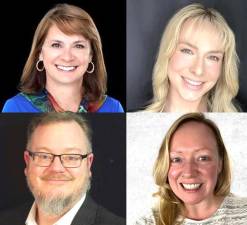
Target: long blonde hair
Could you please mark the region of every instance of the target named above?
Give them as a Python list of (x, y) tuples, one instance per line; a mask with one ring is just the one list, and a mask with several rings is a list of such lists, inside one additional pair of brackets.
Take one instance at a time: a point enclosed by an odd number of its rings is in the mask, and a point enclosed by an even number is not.
[(239, 60), (236, 51), (234, 34), (221, 14), (214, 9), (205, 7), (201, 4), (195, 3), (196, 4), (191, 4), (181, 9), (172, 17), (167, 25), (162, 37), (159, 50), (153, 72), (153, 99), (151, 104), (146, 109), (147, 111), (156, 112), (160, 112), (165, 108), (167, 95), (168, 95), (169, 86), (168, 73), (167, 75), (169, 61), (177, 45), (181, 29), (184, 23), (189, 20), (196, 21), (207, 21), (216, 27), (222, 39), (224, 54), (221, 74), (216, 84), (204, 97), (205, 100), (206, 98), (208, 111), (215, 112), (233, 112), (241, 110), (234, 105), (233, 101), (238, 92), (239, 87), (238, 78), (238, 64)]
[(178, 130), (181, 125), (190, 121), (194, 121), (205, 124), (207, 126), (213, 131), (217, 143), (218, 151), (219, 156), (222, 161), (222, 169), (218, 177), (216, 185), (214, 191), (215, 196), (226, 196), (230, 193), (231, 177), (231, 173), (230, 164), (227, 152), (219, 130), (214, 122), (208, 119), (201, 113), (189, 113), (182, 116), (173, 123), (163, 140), (162, 144), (160, 148), (158, 156), (155, 163), (153, 173), (156, 185), (158, 185), (158, 192), (153, 195), (158, 196), (159, 202), (156, 210), (157, 214), (156, 218), (156, 225), (174, 225), (177, 221), (180, 216), (182, 217), (182, 215), (184, 208), (183, 202), (175, 196), (168, 182), (168, 174), (170, 163), (169, 151), (171, 139), (176, 131)]

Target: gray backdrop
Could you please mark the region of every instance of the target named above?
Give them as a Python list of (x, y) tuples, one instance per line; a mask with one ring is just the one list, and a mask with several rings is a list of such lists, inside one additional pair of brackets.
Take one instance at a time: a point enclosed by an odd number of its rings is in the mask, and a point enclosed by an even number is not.
[[(162, 141), (168, 129), (175, 120), (183, 114), (175, 113), (128, 113), (127, 116), (127, 216), (127, 224), (134, 224), (134, 221), (141, 216), (144, 216), (150, 209), (154, 201), (152, 194), (157, 190), (152, 175), (152, 169)], [(247, 197), (247, 163), (247, 153), (246, 149), (247, 143), (247, 113), (210, 113), (206, 116), (212, 119), (219, 127), (225, 145), (229, 154), (232, 165), (233, 179), (231, 191), (235, 194)]]
[(247, 111), (247, 92), (246, 88), (247, 82), (247, 75), (245, 74), (247, 70), (247, 47), (246, 43), (247, 39), (247, 31), (246, 27), (247, 15), (247, 2), (244, 0), (203, 0), (199, 1), (179, 0), (127, 0), (127, 109), (131, 111), (139, 109), (148, 103), (148, 102), (152, 97), (152, 92), (151, 81), (152, 71), (162, 34), (168, 20), (174, 14), (176, 10), (192, 2), (200, 2), (207, 6), (215, 8), (223, 15), (234, 32), (236, 36), (237, 48), (238, 53), (241, 62), (240, 67), (240, 91), (238, 97), (238, 99), (244, 111)]

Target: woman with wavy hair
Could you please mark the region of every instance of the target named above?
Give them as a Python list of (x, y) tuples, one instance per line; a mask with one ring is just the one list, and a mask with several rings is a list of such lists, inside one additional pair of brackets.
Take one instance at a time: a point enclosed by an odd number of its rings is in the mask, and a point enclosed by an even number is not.
[(59, 4), (47, 12), (38, 25), (34, 35), (31, 51), (24, 67), (19, 88), (21, 92), (15, 96), (7, 100), (3, 108), (3, 112), (47, 112), (52, 111), (61, 112), (65, 111), (80, 112), (124, 112), (120, 102), (106, 95), (106, 88), (107, 78), (102, 49), (101, 39), (98, 31), (92, 19), (88, 13), (79, 7), (67, 4)]
[(141, 225), (175, 225), (180, 224), (189, 225), (196, 224), (219, 225), (230, 224), (232, 225), (247, 224), (247, 198), (236, 197), (230, 193), (231, 177), (230, 165), (228, 155), (219, 130), (214, 122), (206, 118), (202, 113), (190, 113), (184, 115), (174, 122), (174, 123), (168, 131), (162, 143), (155, 163), (153, 172), (156, 185), (158, 186), (158, 192), (153, 194), (159, 198), (157, 204), (153, 209), (151, 214), (140, 219), (136, 224)]
[(166, 27), (162, 37), (159, 50), (153, 72), (153, 98), (152, 102), (145, 110), (155, 112), (234, 112), (239, 110), (234, 101), (239, 89), (238, 76), (238, 57), (236, 51), (234, 34), (221, 14), (213, 8), (207, 8), (200, 4), (195, 3), (187, 6), (178, 11), (170, 20)]

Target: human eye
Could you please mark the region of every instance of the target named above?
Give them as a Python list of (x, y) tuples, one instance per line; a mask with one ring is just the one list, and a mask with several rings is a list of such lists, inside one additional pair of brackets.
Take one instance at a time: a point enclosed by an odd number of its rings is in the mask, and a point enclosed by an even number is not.
[(51, 47), (56, 48), (61, 48), (61, 44), (56, 42), (57, 43), (53, 43), (52, 42)]
[(85, 48), (85, 45), (81, 44), (76, 44), (75, 47), (79, 49), (81, 49)]
[(206, 155), (202, 155), (204, 156), (199, 156), (198, 161), (205, 162), (210, 161), (210, 157)]
[(78, 155), (63, 155), (63, 160), (73, 162), (71, 161), (76, 161), (80, 160), (80, 156)]
[(220, 61), (220, 57), (214, 55), (210, 55), (208, 58), (213, 61), (217, 62)]
[(171, 157), (170, 162), (173, 163), (181, 163), (182, 161), (183, 160), (179, 157)]
[(36, 153), (36, 157), (40, 160), (48, 160), (52, 159), (52, 155), (51, 155), (47, 153)]
[(193, 55), (193, 53), (191, 49), (187, 48), (182, 48), (180, 51), (183, 53), (191, 55)]

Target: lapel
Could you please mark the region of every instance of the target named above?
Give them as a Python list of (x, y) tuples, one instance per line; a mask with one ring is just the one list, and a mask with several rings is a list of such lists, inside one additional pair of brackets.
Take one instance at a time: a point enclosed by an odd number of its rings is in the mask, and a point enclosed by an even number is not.
[(77, 213), (71, 224), (72, 225), (91, 225), (95, 223), (98, 206), (89, 195), (87, 192), (87, 194), (85, 200), (82, 205), (78, 212)]

